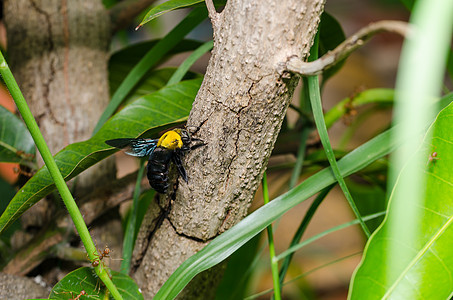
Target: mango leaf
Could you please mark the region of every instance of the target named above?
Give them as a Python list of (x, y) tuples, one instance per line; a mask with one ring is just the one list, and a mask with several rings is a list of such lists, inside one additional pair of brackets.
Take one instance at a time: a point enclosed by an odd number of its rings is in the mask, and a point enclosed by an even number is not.
[[(312, 176), (299, 185), (288, 192), (276, 198), (269, 203), (258, 209), (233, 227), (214, 239), (205, 247), (200, 251), (185, 261), (169, 278), (154, 297), (153, 300), (166, 299), (174, 299), (179, 293), (190, 281), (193, 277), (219, 263), (226, 258), (290, 209), (336, 181), (330, 168), (326, 168)], [(389, 153), (397, 146), (390, 137), (394, 130), (393, 128), (374, 138), (365, 144), (357, 148), (338, 161), (338, 166), (341, 172), (341, 175), (345, 177), (365, 167), (374, 161)]]
[[(106, 290), (94, 271), (92, 267), (82, 267), (69, 273), (54, 286), (49, 296), (49, 299), (61, 300), (64, 299), (76, 299), (76, 297), (80, 295), (80, 299), (106, 299)], [(128, 276), (115, 271), (110, 271), (113, 282), (124, 299), (138, 300), (142, 300), (143, 296), (140, 292), (137, 285), (132, 278)]]
[(0, 106), (0, 162), (8, 162), (19, 163), (25, 160), (32, 160), (35, 155), (35, 144), (28, 130), (23, 122), (14, 114), (2, 106)]
[[(363, 258), (352, 279), (350, 287), (350, 299), (376, 299), (389, 298), (408, 299), (403, 295), (416, 295), (415, 299), (449, 299), (453, 291), (453, 256), (451, 250), (453, 246), (453, 175), (451, 171), (453, 167), (453, 111), (452, 103), (439, 114), (431, 129), (433, 138), (430, 142), (425, 140), (424, 148), (419, 151), (430, 149), (430, 155), (422, 165), (418, 166), (420, 172), (426, 172), (427, 176), (426, 187), (423, 204), (408, 208), (416, 210), (418, 218), (415, 224), (420, 224), (419, 233), (410, 245), (405, 239), (398, 240), (401, 255), (393, 258), (398, 264), (394, 266), (399, 272), (389, 274), (383, 261), (385, 255), (397, 255), (394, 253), (388, 253), (388, 245), (390, 236), (388, 220), (393, 218), (395, 213), (393, 209), (397, 204), (393, 202), (393, 197), (390, 198), (388, 213), (383, 223), (367, 243)], [(406, 169), (402, 169), (400, 176), (405, 176)], [(397, 182), (392, 195), (399, 186)]]
[[(131, 103), (115, 115), (102, 127), (100, 131), (87, 141), (71, 144), (55, 155), (55, 160), (62, 174), (66, 181), (74, 177), (86, 169), (117, 151), (103, 142), (106, 140), (121, 137), (129, 137), (148, 136), (155, 134), (165, 126), (185, 120), (188, 116), (194, 99), (201, 84), (201, 79), (194, 79), (166, 87), (154, 93), (145, 96)], [(5, 211), (0, 218), (0, 233), (24, 212), (42, 198), (55, 189), (54, 185), (47, 168), (43, 167), (19, 190)]]

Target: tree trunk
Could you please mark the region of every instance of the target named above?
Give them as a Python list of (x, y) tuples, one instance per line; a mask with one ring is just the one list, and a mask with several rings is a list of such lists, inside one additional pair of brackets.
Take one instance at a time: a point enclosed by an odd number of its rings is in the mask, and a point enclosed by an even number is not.
[[(214, 16), (212, 20), (214, 32), (214, 47), (205, 78), (194, 104), (187, 125), (200, 127), (196, 137), (202, 139), (207, 145), (189, 153), (184, 160), (189, 178), (188, 184), (179, 179), (179, 186), (173, 201), (163, 196), (150, 209), (138, 237), (134, 257), (134, 275), (146, 298), (152, 297), (169, 276), (182, 262), (205, 246), (207, 242), (237, 223), (247, 214), (247, 210), (259, 185), (295, 87), (299, 78), (283, 71), (282, 65), (292, 56), (303, 58), (307, 56), (323, 10), (324, 0), (311, 1), (307, 0), (229, 0), (223, 12)], [(203, 286), (198, 288), (188, 287), (180, 297), (186, 299), (207, 299), (221, 276), (211, 276), (191, 283), (195, 285), (203, 281)], [(211, 274), (218, 274), (218, 270), (212, 270)], [(200, 296), (192, 294), (195, 289)]]
[[(5, 0), (4, 11), (8, 42), (8, 62), (53, 155), (69, 144), (90, 138), (97, 120), (109, 101), (109, 94), (107, 68), (110, 39), (110, 19), (101, 1), (67, 0)], [(108, 180), (115, 177), (114, 161), (109, 159), (83, 173), (77, 183), (76, 196), (83, 195), (88, 190), (99, 184), (99, 180)], [(25, 226), (29, 224), (38, 226), (46, 222), (42, 215), (51, 211), (46, 205), (46, 201), (41, 201), (27, 212)], [(42, 159), (38, 156), (38, 163), (42, 165)]]
[[(7, 30), (9, 63), (50, 149), (54, 154), (69, 144), (90, 138), (97, 120), (109, 101), (107, 66), (109, 55), (110, 33), (110, 19), (101, 1), (65, 0), (6, 0), (4, 4), (5, 20)], [(82, 187), (88, 183), (79, 181)], [(94, 182), (91, 174), (89, 182)], [(107, 171), (111, 171), (111, 162)]]

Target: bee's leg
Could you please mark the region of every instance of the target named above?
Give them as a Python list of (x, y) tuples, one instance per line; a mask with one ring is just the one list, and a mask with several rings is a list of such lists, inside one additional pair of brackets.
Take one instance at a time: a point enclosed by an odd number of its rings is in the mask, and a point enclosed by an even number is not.
[(172, 156), (172, 159), (177, 168), (179, 173), (183, 179), (186, 183), (188, 182), (188, 178), (185, 170), (182, 164), (181, 157), (181, 152), (179, 151), (175, 151)]

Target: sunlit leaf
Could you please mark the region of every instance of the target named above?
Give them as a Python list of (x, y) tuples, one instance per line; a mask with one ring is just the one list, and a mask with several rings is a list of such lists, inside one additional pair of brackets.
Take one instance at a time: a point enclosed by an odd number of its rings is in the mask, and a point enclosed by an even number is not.
[[(418, 168), (420, 172), (426, 172), (427, 176), (426, 190), (423, 204), (414, 208), (417, 212), (418, 219), (415, 223), (420, 224), (419, 235), (415, 237), (414, 244), (409, 244), (403, 239), (397, 242), (401, 245), (401, 257), (394, 257), (398, 264), (399, 273), (389, 275), (383, 263), (385, 254), (394, 255), (394, 253), (388, 253), (387, 245), (390, 237), (388, 220), (394, 213), (393, 197), (391, 197), (388, 211), (389, 215), (381, 226), (368, 242), (362, 262), (356, 271), (352, 281), (350, 295), (351, 299), (363, 299), (367, 295), (373, 295), (373, 299), (381, 299), (385, 294), (389, 297), (400, 297), (406, 293), (419, 295), (418, 299), (449, 299), (453, 291), (453, 256), (451, 252), (453, 245), (453, 175), (451, 171), (453, 166), (453, 106), (452, 103), (440, 113), (431, 129), (433, 134), (431, 142), (425, 142), (423, 150), (429, 149), (430, 153), (425, 162)], [(399, 176), (406, 176), (404, 169)], [(397, 182), (395, 189), (400, 188)]]
[[(69, 180), (86, 169), (117, 151), (103, 142), (106, 140), (121, 137), (133, 137), (154, 135), (165, 126), (185, 120), (188, 116), (194, 99), (201, 84), (201, 79), (196, 79), (169, 86), (149, 95), (143, 97), (131, 103), (114, 116), (103, 126), (99, 132), (87, 141), (72, 144), (66, 147), (54, 156), (59, 169), (65, 180)], [(42, 198), (55, 189), (55, 187), (46, 167), (43, 167), (19, 190), (3, 214), (0, 218), (0, 233), (24, 212)]]
[[(49, 299), (61, 300), (64, 299), (74, 299), (78, 296), (81, 297), (76, 299), (102, 299), (106, 296), (106, 290), (102, 283), (98, 278), (92, 267), (83, 267), (69, 273), (54, 286), (49, 296)], [(133, 279), (128, 276), (115, 271), (109, 271), (111, 274), (113, 282), (117, 288), (123, 299), (142, 300), (143, 297)]]

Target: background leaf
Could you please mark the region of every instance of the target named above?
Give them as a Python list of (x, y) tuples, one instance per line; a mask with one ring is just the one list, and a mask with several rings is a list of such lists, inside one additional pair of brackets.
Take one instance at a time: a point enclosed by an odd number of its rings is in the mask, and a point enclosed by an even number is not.
[(191, 6), (205, 1), (201, 0), (169, 0), (152, 8), (148, 11), (138, 27), (142, 26), (148, 22), (164, 14), (173, 10), (174, 10)]
[[(325, 12), (321, 16), (321, 21), (319, 27), (319, 57), (321, 57), (329, 51), (334, 49), (346, 39), (344, 32), (339, 22), (331, 15)], [(323, 72), (322, 78), (323, 84), (331, 77), (340, 70), (344, 63), (345, 59), (341, 60), (333, 66)]]
[(23, 122), (14, 114), (2, 106), (0, 106), (0, 162), (16, 162), (18, 163), (25, 159), (31, 160), (35, 154), (35, 144), (28, 130)]
[(101, 127), (116, 110), (126, 97), (151, 68), (153, 68), (166, 53), (173, 48), (190, 32), (196, 27), (206, 18), (207, 14), (206, 7), (194, 9), (184, 19), (153, 47), (146, 53), (127, 75), (115, 91), (110, 102), (100, 117), (94, 129), (94, 133), (98, 132)]
[[(54, 286), (49, 296), (49, 299), (73, 299), (80, 294), (83, 289), (87, 294), (83, 296), (79, 299), (101, 299), (105, 297), (105, 287), (103, 287), (102, 283), (97, 277), (92, 267), (82, 267), (69, 273)], [(110, 271), (114, 283), (123, 297), (123, 299), (142, 300), (143, 297), (133, 279), (128, 276), (115, 271)]]
[[(99, 132), (87, 141), (71, 144), (55, 155), (55, 160), (59, 169), (66, 181), (72, 178), (86, 169), (117, 151), (103, 142), (106, 140), (121, 137), (135, 137), (142, 136), (147, 137), (156, 133), (164, 127), (185, 120), (189, 113), (194, 99), (201, 84), (201, 78), (169, 86), (149, 95), (143, 97), (128, 105), (108, 121)], [(46, 167), (43, 167), (20, 189), (0, 218), (0, 233), (24, 212), (42, 198), (51, 192), (55, 187)]]
[[(362, 262), (356, 271), (351, 283), (350, 299), (362, 299), (366, 296), (373, 295), (373, 299), (381, 299), (387, 292), (390, 297), (400, 297), (406, 293), (415, 292), (417, 299), (448, 299), (453, 291), (453, 257), (450, 252), (453, 247), (453, 175), (451, 171), (453, 167), (453, 125), (453, 104), (450, 105), (440, 113), (432, 128), (433, 137), (431, 142), (425, 141), (424, 146), (432, 152), (437, 152), (438, 159), (430, 161), (428, 156), (425, 163), (418, 166), (419, 172), (427, 172), (427, 182), (423, 205), (415, 207), (418, 218), (416, 222), (421, 225), (419, 230), (420, 234), (415, 239), (415, 244), (407, 244), (404, 239), (398, 240), (404, 255), (394, 258), (398, 263), (399, 274), (392, 274), (390, 279), (383, 262), (390, 236), (388, 219), (394, 214), (394, 210), (393, 191), (385, 221), (368, 242)], [(399, 176), (407, 176), (405, 168)], [(400, 188), (397, 182), (395, 189)], [(395, 255), (393, 252), (387, 255)]]
[[(148, 51), (156, 45), (161, 40), (153, 40), (139, 43), (126, 47), (112, 54), (109, 60), (109, 77), (110, 91), (112, 95), (120, 85), (127, 75)], [(202, 45), (202, 43), (194, 40), (181, 40), (178, 44), (168, 51), (166, 55), (159, 63), (176, 54), (195, 50)], [(144, 80), (153, 76), (152, 73), (156, 72), (155, 68), (150, 68), (144, 75)], [(141, 81), (136, 85), (140, 86), (144, 83)], [(132, 91), (137, 90), (136, 86)]]
[[(175, 68), (163, 68), (161, 69), (154, 69), (149, 72), (134, 88), (129, 95), (125, 98), (125, 102), (129, 102), (135, 100), (148, 94), (150, 94), (162, 88), (168, 84), (168, 80), (172, 77), (177, 69)], [(111, 73), (112, 78), (111, 79), (111, 85), (116, 85), (120, 83), (124, 74), (119, 75), (121, 71), (117, 69), (115, 72)], [(184, 77), (185, 80), (195, 79), (198, 78), (202, 78), (202, 75), (192, 72), (188, 72)]]

